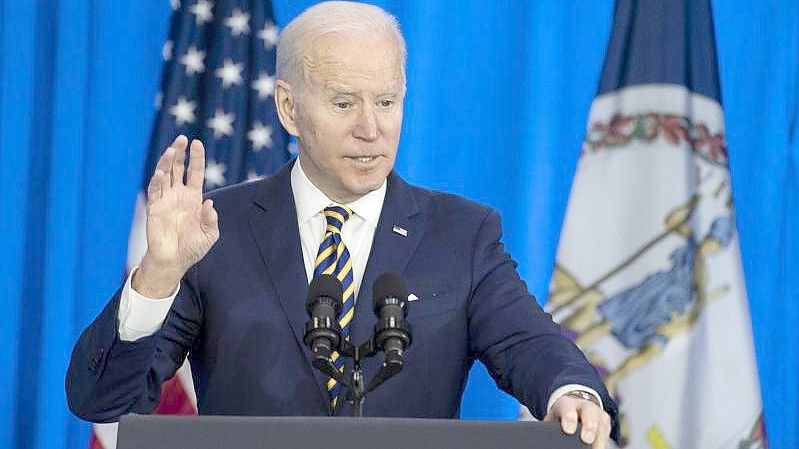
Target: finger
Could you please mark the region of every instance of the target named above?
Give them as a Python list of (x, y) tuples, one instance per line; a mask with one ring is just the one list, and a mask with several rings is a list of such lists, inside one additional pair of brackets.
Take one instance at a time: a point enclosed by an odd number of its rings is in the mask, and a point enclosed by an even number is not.
[(592, 403), (585, 401), (579, 408), (579, 417), (581, 425), (581, 430), (580, 437), (583, 442), (587, 444), (592, 444), (596, 438), (597, 430), (599, 426), (599, 409)]
[(218, 215), (213, 205), (213, 200), (207, 198), (203, 203), (202, 207), (201, 216), (201, 221), (203, 228), (209, 231), (213, 231), (217, 230), (218, 224)]
[(163, 172), (159, 170), (156, 170), (151, 179), (149, 183), (147, 192), (148, 202), (155, 199), (161, 198), (162, 194)]
[(174, 148), (178, 150), (185, 150), (188, 144), (188, 138), (184, 135), (182, 134), (177, 136), (170, 146), (170, 147)]
[(560, 418), (560, 422), (563, 432), (569, 435), (572, 435), (576, 432), (578, 419), (578, 414), (576, 409), (572, 406), (561, 412)]
[(176, 185), (178, 183), (183, 184), (183, 179), (185, 168), (184, 167), (186, 153), (187, 139), (184, 135), (180, 135), (175, 140), (172, 145), (175, 151), (175, 153), (171, 167), (171, 177), (172, 185)]
[(169, 146), (159, 158), (154, 171), (159, 170), (164, 173), (170, 173), (170, 166), (174, 157), (175, 148)]
[(603, 411), (600, 414), (600, 422), (598, 430), (596, 439), (594, 443), (594, 449), (606, 449), (608, 440), (609, 440), (611, 428), (611, 424), (609, 415)]
[(192, 188), (198, 189), (202, 189), (204, 179), (205, 163), (204, 147), (200, 140), (195, 140), (191, 142), (190, 153), (190, 157), (188, 169), (188, 181), (187, 185)]

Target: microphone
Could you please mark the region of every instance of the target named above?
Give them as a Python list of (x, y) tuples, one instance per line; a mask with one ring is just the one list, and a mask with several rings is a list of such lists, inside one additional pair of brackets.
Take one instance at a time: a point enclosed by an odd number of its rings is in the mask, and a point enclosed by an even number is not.
[(408, 297), (407, 288), (403, 279), (398, 273), (389, 272), (378, 276), (374, 286), (374, 311), (378, 318), (378, 322), (375, 327), (375, 343), (385, 354), (385, 363), (394, 374), (402, 369), (402, 360), (404, 351), (412, 342), (409, 325), (405, 322), (408, 308)]
[(323, 274), (313, 279), (309, 286), (307, 297), (306, 308), (310, 318), (306, 325), (304, 337), (304, 343), (311, 348), (312, 352), (318, 357), (330, 360), (332, 351), (338, 348), (341, 338), (341, 330), (337, 318), (343, 307), (343, 287), (336, 277), (327, 274)]

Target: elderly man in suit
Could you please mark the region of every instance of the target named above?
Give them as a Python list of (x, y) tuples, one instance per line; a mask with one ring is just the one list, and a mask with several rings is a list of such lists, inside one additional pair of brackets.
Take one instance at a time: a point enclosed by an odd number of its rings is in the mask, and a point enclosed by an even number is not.
[[(367, 339), (376, 320), (371, 310), (372, 283), (381, 272), (399, 271), (418, 300), (410, 304), (408, 319), (414, 330), (414, 344), (406, 351), (405, 370), (372, 393), (363, 410), (366, 416), (457, 418), (466, 377), (475, 358), (485, 363), (499, 387), (513, 395), (538, 417), (560, 422), (563, 431), (573, 435), (580, 421), (582, 441), (603, 449), (612, 430), (617, 430), (615, 406), (591, 365), (533, 300), (502, 244), (499, 217), (493, 210), (456, 196), (410, 186), (393, 171), (401, 129), (405, 91), (406, 46), (395, 19), (378, 7), (348, 2), (326, 2), (308, 9), (284, 29), (278, 48), (278, 79), (274, 96), (282, 125), (297, 139), (300, 156), (268, 179), (218, 190), (203, 198), (204, 152), (202, 143), (179, 136), (161, 157), (148, 187), (147, 226), (148, 250), (141, 263), (77, 342), (66, 381), (70, 409), (91, 421), (113, 421), (126, 412), (151, 412), (157, 404), (161, 383), (172, 376), (187, 355), (191, 363), (200, 414), (347, 415), (351, 409), (334, 381), (311, 368), (312, 355), (302, 342), (306, 316), (304, 300), (309, 281), (323, 270), (340, 278), (344, 289), (344, 310), (338, 321), (353, 343)], [(363, 367), (368, 376), (380, 369), (378, 360), (367, 360)]]

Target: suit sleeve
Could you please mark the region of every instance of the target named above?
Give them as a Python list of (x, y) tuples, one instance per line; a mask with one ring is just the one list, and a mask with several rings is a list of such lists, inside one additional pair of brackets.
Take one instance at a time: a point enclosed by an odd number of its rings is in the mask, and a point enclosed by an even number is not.
[(118, 291), (95, 320), (82, 334), (74, 347), (65, 382), (68, 404), (71, 411), (84, 420), (95, 422), (114, 422), (125, 413), (151, 413), (159, 404), (161, 384), (173, 376), (191, 349), (201, 329), (203, 307), (195, 286), (196, 269), (191, 269), (181, 283), (178, 294), (162, 327), (152, 335), (132, 341), (124, 341), (119, 338), (118, 312), (122, 288)]
[(555, 390), (567, 384), (580, 384), (590, 387), (599, 393), (606, 411), (610, 414), (613, 424), (612, 436), (618, 435), (618, 423), (616, 406), (595, 371), (578, 348), (561, 334), (559, 326), (552, 321), (551, 316), (543, 311), (528, 291), (526, 285), (518, 275), (516, 264), (504, 250), (499, 217), (494, 211), (489, 211), (483, 219), (474, 242), (472, 268), (472, 296), (468, 307), (469, 313), (470, 352), (485, 364), (498, 386), (528, 407), (536, 418), (544, 419), (548, 399)]

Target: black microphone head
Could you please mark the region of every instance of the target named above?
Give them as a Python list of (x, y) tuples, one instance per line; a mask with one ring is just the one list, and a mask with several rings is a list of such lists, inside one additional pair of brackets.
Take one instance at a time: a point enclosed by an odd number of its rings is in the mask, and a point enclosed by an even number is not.
[(334, 276), (326, 274), (322, 274), (313, 278), (309, 286), (307, 297), (306, 307), (310, 313), (311, 309), (319, 298), (329, 298), (333, 300), (335, 305), (334, 307), (338, 313), (343, 307), (343, 287), (339, 280)]
[(400, 274), (395, 272), (388, 272), (380, 275), (375, 282), (373, 291), (374, 309), (375, 314), (379, 315), (381, 309), (386, 298), (394, 298), (398, 300), (404, 310), (406, 310), (406, 306), (408, 296), (406, 284)]

